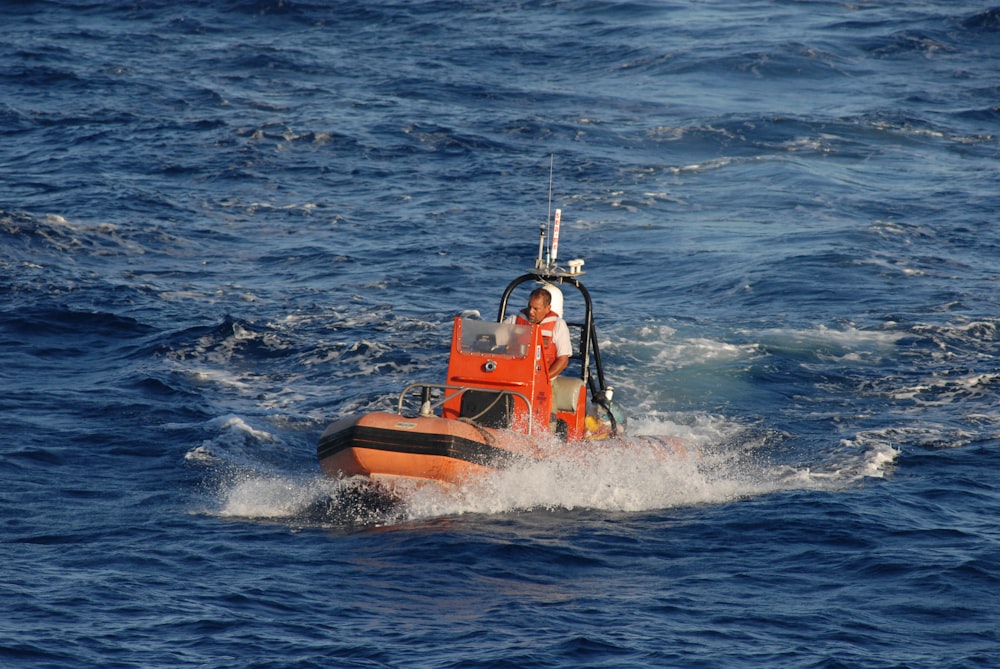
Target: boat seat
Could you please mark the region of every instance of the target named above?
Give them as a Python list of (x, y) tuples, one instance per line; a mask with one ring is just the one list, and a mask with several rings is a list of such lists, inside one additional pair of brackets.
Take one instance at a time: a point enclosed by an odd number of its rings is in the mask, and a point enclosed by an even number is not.
[(584, 380), (577, 378), (559, 376), (552, 381), (553, 391), (553, 411), (576, 412), (581, 389), (584, 387)]

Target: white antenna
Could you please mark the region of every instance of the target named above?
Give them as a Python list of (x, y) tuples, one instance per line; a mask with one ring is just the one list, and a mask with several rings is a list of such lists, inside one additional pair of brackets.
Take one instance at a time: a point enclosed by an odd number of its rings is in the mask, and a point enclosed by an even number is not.
[(561, 215), (561, 209), (557, 208), (555, 212), (551, 242), (551, 264), (555, 265), (557, 258), (559, 238)]

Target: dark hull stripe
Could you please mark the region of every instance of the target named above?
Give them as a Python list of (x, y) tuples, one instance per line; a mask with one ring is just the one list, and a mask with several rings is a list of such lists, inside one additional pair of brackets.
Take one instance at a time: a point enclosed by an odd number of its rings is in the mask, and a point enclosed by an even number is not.
[(448, 434), (437, 434), (353, 425), (333, 434), (323, 436), (318, 445), (317, 452), (320, 461), (346, 449), (355, 448), (365, 448), (414, 455), (437, 456), (446, 457), (486, 466), (501, 466), (516, 457), (512, 452), (477, 441)]

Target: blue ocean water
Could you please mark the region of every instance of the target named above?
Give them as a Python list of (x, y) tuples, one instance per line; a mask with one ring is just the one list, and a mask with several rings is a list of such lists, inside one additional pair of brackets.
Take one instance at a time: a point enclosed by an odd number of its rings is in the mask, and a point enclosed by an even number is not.
[[(1000, 194), (1000, 7), (984, 2), (697, 1), (307, 2), (280, 0), (169, 3), (51, 0), (0, 4), (0, 380), (0, 510), (0, 664), (15, 667), (992, 667), (1000, 649), (1000, 409), (998, 258)], [(631, 430), (682, 438), (696, 456), (665, 462), (630, 443), (514, 469), (454, 492), (419, 490), (392, 511), (357, 503), (350, 484), (321, 477), (314, 448), (325, 425), (345, 413), (390, 408), (407, 382), (443, 379), (451, 317), (467, 308), (493, 314), (505, 283), (531, 266), (549, 206), (550, 160), (553, 206), (563, 209), (561, 256), (584, 258), (607, 375), (630, 414)]]

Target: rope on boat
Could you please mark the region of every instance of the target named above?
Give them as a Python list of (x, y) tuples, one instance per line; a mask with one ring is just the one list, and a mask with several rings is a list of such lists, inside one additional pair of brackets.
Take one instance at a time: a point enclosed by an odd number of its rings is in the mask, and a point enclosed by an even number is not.
[(495, 445), (495, 440), (492, 434), (486, 430), (486, 428), (479, 423), (477, 421), (493, 409), (498, 402), (508, 394), (500, 391), (494, 400), (485, 408), (480, 412), (474, 416), (468, 417), (459, 417), (458, 420), (474, 427), (482, 434), (488, 445), (492, 446)]
[[(474, 418), (461, 417), (456, 420), (470, 425), (480, 432), (488, 446), (495, 446), (495, 440), (492, 434), (482, 425), (474, 420)], [(482, 415), (481, 413), (477, 418)]]

